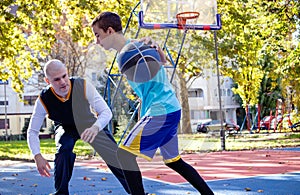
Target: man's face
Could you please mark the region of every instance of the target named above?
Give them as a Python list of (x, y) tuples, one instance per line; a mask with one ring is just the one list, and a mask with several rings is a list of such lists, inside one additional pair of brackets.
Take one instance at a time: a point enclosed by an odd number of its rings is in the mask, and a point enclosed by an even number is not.
[(51, 85), (54, 90), (56, 94), (62, 97), (66, 97), (69, 91), (70, 87), (70, 83), (68, 75), (67, 70), (65, 67), (61, 67), (61, 68), (54, 70), (49, 70), (48, 77), (45, 79), (48, 84), (52, 84)]
[(95, 24), (93, 27), (92, 25), (92, 29), (96, 39), (96, 44), (98, 44), (104, 48), (105, 50), (109, 50), (109, 49), (113, 48), (111, 44), (112, 44), (113, 38), (113, 33), (111, 29), (108, 29), (106, 33), (103, 29), (97, 27)]

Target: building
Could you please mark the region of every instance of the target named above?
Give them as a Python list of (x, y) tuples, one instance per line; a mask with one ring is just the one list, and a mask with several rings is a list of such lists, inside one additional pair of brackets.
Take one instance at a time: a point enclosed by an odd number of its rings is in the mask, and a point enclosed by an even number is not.
[[(207, 76), (205, 78), (201, 77), (198, 78), (191, 83), (191, 86), (188, 91), (189, 95), (189, 102), (191, 117), (191, 124), (195, 124), (200, 121), (205, 119), (220, 120), (220, 104), (218, 92), (218, 79), (217, 74), (213, 72), (208, 69), (207, 68), (203, 74)], [(237, 123), (237, 113), (236, 115), (237, 108), (240, 108), (240, 105), (236, 102), (231, 89), (233, 84), (232, 79), (228, 77), (224, 77), (220, 76), (220, 90), (222, 114), (223, 119), (232, 123)]]
[[(5, 138), (9, 137), (9, 139), (24, 139), (24, 134), (22, 131), (25, 125), (28, 125), (35, 101), (38, 97), (41, 88), (45, 86), (45, 82), (41, 82), (38, 74), (35, 74), (26, 85), (24, 89), (24, 93), (22, 95), (22, 99), (19, 99), (18, 94), (10, 87), (10, 83), (0, 85), (0, 136)], [(47, 125), (48, 121), (45, 119), (42, 127), (44, 130), (43, 134), (49, 134), (49, 130), (48, 128), (52, 125)]]

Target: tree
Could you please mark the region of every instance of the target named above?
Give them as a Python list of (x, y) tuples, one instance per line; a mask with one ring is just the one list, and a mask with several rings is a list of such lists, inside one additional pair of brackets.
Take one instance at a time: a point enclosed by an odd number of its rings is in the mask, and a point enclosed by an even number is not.
[[(24, 87), (23, 82), (28, 80), (32, 75), (33, 71), (40, 69), (38, 61), (38, 57), (44, 57), (54, 41), (54, 33), (53, 28), (56, 23), (55, 18), (59, 14), (58, 7), (58, 1), (54, 0), (46, 1), (24, 1), (18, 0), (14, 1), (8, 0), (0, 1), (1, 12), (0, 17), (0, 48), (1, 52), (0, 61), (0, 67), (1, 71), (0, 75), (0, 79), (5, 80), (11, 79), (11, 86), (17, 93), (21, 93)], [(51, 13), (51, 17), (49, 17), (49, 13)]]
[[(122, 0), (113, 0), (109, 1), (105, 0), (100, 1), (78, 0), (63, 1), (55, 0), (44, 1), (36, 0), (22, 1), (24, 0), (4, 0), (0, 2), (1, 13), (0, 11), (0, 48), (1, 52), (0, 61), (0, 79), (5, 81), (11, 78), (11, 85), (14, 90), (21, 95), (24, 88), (23, 82), (28, 80), (32, 75), (34, 71), (40, 71), (40, 66), (39, 61), (45, 61), (47, 57), (52, 51), (54, 44), (57, 44), (58, 33), (65, 32), (66, 37), (78, 46), (86, 47), (93, 41), (93, 35), (89, 25), (93, 18), (99, 14), (100, 10), (104, 9), (117, 11), (123, 14), (127, 12), (133, 2)], [(76, 59), (76, 63), (69, 61), (76, 65), (81, 60)]]
[[(243, 106), (246, 108), (248, 104), (257, 104), (258, 94), (261, 89), (259, 86), (261, 81), (262, 75), (272, 76), (272, 82), (277, 81), (276, 77), (278, 78), (282, 75), (280, 71), (284, 65), (286, 57), (291, 49), (291, 35), (296, 29), (296, 22), (299, 17), (299, 9), (294, 9), (299, 7), (298, 1), (258, 1), (254, 0), (242, 1), (234, 1), (223, 0), (218, 1), (219, 11), (222, 15), (222, 30), (218, 32), (219, 52), (220, 56), (222, 75), (229, 76), (238, 83), (238, 88), (234, 91), (240, 95), (244, 102)], [(271, 56), (266, 63), (271, 63), (273, 67), (272, 73), (277, 73), (272, 75), (262, 65), (263, 60), (266, 55)], [(260, 76), (256, 79), (249, 74), (253, 71), (259, 74), (253, 76)], [(247, 87), (247, 85), (251, 85), (256, 87)], [(254, 94), (254, 96), (249, 96), (249, 94)], [(227, 67), (229, 63), (231, 66)]]
[(243, 102), (243, 106), (246, 110), (247, 122), (247, 129), (250, 130), (249, 106), (255, 106), (258, 102), (258, 98), (260, 86), (261, 80), (262, 82), (263, 73), (259, 68), (251, 67), (253, 66), (250, 66), (246, 67), (240, 68), (236, 71), (233, 73), (238, 75), (232, 75), (232, 77), (236, 77), (235, 82), (238, 84), (237, 87), (232, 89), (234, 93), (239, 94)]

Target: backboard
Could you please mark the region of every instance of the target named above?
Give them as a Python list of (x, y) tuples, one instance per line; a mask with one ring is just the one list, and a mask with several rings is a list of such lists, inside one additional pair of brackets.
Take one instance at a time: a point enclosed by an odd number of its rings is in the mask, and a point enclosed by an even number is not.
[(195, 13), (199, 13), (198, 17), (194, 19), (187, 19), (185, 24), (184, 29), (205, 30), (221, 30), (221, 25), (220, 16), (217, 12), (217, 0), (140, 0), (141, 11), (139, 13), (139, 23), (141, 28), (152, 29), (175, 28), (180, 28), (178, 25), (178, 21), (176, 15), (183, 13), (190, 12)]

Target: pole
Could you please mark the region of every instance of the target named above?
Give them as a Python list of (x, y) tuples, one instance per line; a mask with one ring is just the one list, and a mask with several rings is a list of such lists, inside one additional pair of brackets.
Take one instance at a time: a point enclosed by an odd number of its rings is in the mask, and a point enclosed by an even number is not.
[(216, 58), (217, 73), (218, 87), (219, 104), (220, 117), (221, 123), (220, 137), (221, 141), (221, 149), (224, 150), (226, 149), (225, 144), (225, 131), (223, 127), (223, 120), (224, 122), (222, 110), (221, 96), (220, 79), (219, 68), (218, 57), (218, 53), (217, 36), (216, 31), (214, 31), (215, 48)]
[(5, 112), (5, 137), (7, 142), (8, 140), (8, 125), (7, 120), (8, 122), (7, 117), (7, 106), (6, 95), (7, 97), (6, 92), (6, 83), (4, 83), (4, 98)]

